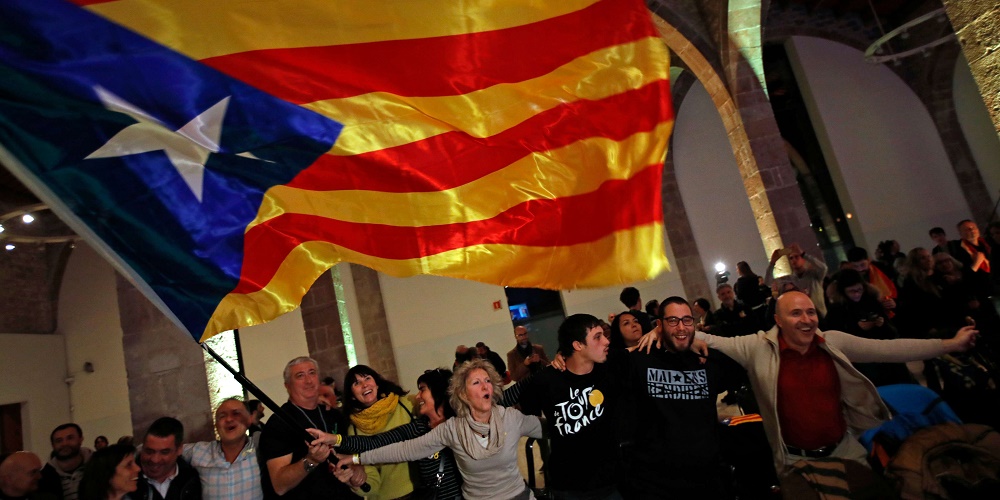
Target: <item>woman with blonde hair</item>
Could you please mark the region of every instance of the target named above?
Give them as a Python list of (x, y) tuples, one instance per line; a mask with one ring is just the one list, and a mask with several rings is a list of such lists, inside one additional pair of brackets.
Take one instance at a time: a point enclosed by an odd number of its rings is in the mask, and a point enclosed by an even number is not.
[(462, 488), (463, 497), (470, 500), (491, 498), (522, 499), (534, 498), (531, 490), (527, 488), (517, 466), (517, 447), (520, 436), (542, 438), (542, 428), (538, 417), (525, 415), (517, 410), (498, 405), (498, 398), (502, 397), (501, 377), (489, 362), (480, 358), (461, 364), (453, 375), (449, 389), (449, 398), (456, 415), (419, 438), (397, 443), (342, 459), (339, 465), (395, 463), (415, 460), (432, 455), (443, 447), (452, 449), (464, 482)]

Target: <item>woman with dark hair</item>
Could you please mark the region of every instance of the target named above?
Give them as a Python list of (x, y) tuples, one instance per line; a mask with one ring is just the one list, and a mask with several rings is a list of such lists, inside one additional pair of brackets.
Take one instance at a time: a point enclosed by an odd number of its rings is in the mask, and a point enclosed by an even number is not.
[[(345, 394), (343, 409), (348, 415), (351, 421), (348, 431), (349, 435), (371, 436), (412, 422), (414, 418), (412, 410), (413, 402), (403, 396), (407, 393), (397, 384), (385, 379), (373, 369), (365, 365), (356, 365), (348, 371), (345, 377)], [(385, 464), (373, 467), (365, 467), (367, 482), (371, 490), (365, 493), (365, 498), (374, 499), (392, 499), (406, 497), (413, 493), (414, 487), (411, 477), (408, 462)]]
[(78, 495), (79, 500), (118, 500), (124, 498), (130, 493), (136, 491), (138, 478), (141, 470), (135, 460), (136, 447), (126, 444), (114, 444), (96, 451), (92, 454), (84, 470), (84, 474), (79, 486)]
[(637, 317), (630, 311), (624, 311), (615, 316), (611, 324), (610, 341), (610, 349), (623, 349), (636, 346), (643, 335), (642, 326)]
[[(896, 329), (888, 318), (889, 315), (883, 304), (879, 291), (864, 280), (860, 273), (852, 269), (845, 269), (839, 272), (834, 293), (830, 298), (830, 305), (826, 319), (828, 329), (842, 331), (860, 337), (879, 340), (889, 340), (898, 338)], [(916, 383), (905, 364), (899, 363), (853, 363), (856, 368), (877, 386), (905, 383)]]
[(739, 277), (733, 287), (737, 298), (748, 308), (755, 311), (760, 311), (765, 304), (768, 294), (762, 288), (760, 277), (753, 272), (748, 263), (744, 261), (739, 261), (736, 266)]
[(467, 499), (523, 499), (534, 498), (531, 490), (527, 488), (517, 466), (517, 449), (520, 436), (542, 437), (540, 420), (534, 416), (526, 416), (515, 409), (499, 406), (499, 397), (501, 393), (500, 376), (487, 360), (475, 359), (460, 366), (452, 378), (449, 389), (450, 401), (457, 414), (421, 437), (381, 448), (343, 459), (338, 465), (354, 463), (371, 464), (415, 460), (431, 455), (444, 447), (452, 450), (463, 476), (462, 496)]
[[(450, 370), (443, 368), (427, 370), (417, 379), (418, 392), (415, 397), (418, 416), (409, 423), (380, 434), (372, 436), (346, 436), (325, 434), (317, 429), (308, 429), (317, 439), (313, 444), (323, 443), (336, 446), (339, 452), (347, 454), (364, 452), (393, 443), (408, 440), (426, 434), (449, 418), (456, 415), (450, 404), (447, 392), (452, 374)], [(420, 459), (415, 462), (419, 471), (422, 487), (415, 492), (414, 498), (428, 498), (447, 499), (460, 498), (462, 479), (459, 473), (451, 450), (445, 449), (440, 452)]]
[(951, 326), (951, 314), (944, 313), (948, 307), (944, 300), (941, 288), (936, 284), (934, 260), (930, 251), (924, 248), (918, 247), (908, 252), (902, 284), (899, 291), (900, 302), (894, 319), (902, 336), (912, 338), (947, 338), (947, 332)]

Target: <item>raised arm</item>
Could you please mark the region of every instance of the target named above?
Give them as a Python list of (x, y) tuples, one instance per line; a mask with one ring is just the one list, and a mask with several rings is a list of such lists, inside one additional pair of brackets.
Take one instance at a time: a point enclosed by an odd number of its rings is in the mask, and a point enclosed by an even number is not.
[(821, 280), (825, 277), (828, 271), (828, 266), (823, 260), (803, 252), (802, 255), (804, 259), (812, 265), (811, 269), (808, 272), (812, 274), (816, 279)]
[(502, 406), (511, 407), (519, 404), (521, 395), (529, 382), (533, 379), (534, 375), (530, 373), (517, 382), (503, 390), (501, 399), (497, 403)]
[(751, 351), (752, 343), (765, 341), (758, 334), (733, 337), (726, 337), (718, 336), (698, 331), (695, 338), (705, 341), (710, 348), (718, 350), (735, 361), (746, 369), (751, 362)]
[(774, 269), (778, 260), (784, 255), (784, 250), (779, 248), (773, 251), (770, 259), (769, 264), (765, 271), (764, 276), (765, 284), (770, 286), (774, 279)]
[(910, 339), (876, 340), (861, 338), (843, 332), (835, 331), (825, 332), (825, 338), (830, 344), (840, 350), (853, 362), (903, 362), (930, 359), (947, 353), (964, 351), (974, 346), (978, 332), (973, 326), (967, 326), (959, 330), (955, 337), (946, 340), (934, 339)]

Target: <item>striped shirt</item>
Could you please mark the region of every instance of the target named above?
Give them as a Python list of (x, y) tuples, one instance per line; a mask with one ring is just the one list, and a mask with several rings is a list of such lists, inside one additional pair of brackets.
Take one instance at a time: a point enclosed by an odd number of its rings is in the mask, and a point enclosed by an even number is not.
[(203, 499), (208, 500), (264, 500), (260, 479), (260, 470), (256, 456), (256, 449), (249, 440), (232, 464), (227, 461), (218, 441), (200, 442), (184, 445), (183, 456), (198, 472), (201, 479)]
[[(450, 449), (444, 448), (430, 456), (416, 461), (421, 482), (425, 488), (435, 488), (438, 480), (437, 475), (441, 472), (441, 481), (440, 486), (436, 488), (436, 498), (443, 499), (461, 498), (461, 490), (462, 478), (457, 468), (454, 457)], [(394, 443), (409, 440), (421, 436), (430, 432), (431, 428), (426, 418), (419, 417), (414, 419), (409, 423), (379, 434), (370, 436), (343, 436), (343, 441), (337, 451), (349, 453), (359, 453), (368, 451)]]

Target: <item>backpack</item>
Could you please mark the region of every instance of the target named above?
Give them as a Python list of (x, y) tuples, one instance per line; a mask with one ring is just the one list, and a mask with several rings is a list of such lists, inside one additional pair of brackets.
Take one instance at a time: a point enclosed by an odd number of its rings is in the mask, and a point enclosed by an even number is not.
[(961, 424), (962, 422), (943, 399), (934, 392), (918, 384), (898, 384), (879, 387), (878, 392), (891, 413), (892, 419), (875, 428), (865, 432), (859, 440), (869, 452), (868, 460), (873, 470), (882, 472), (907, 438), (918, 430), (939, 424), (950, 422)]
[(963, 424), (947, 423), (934, 426), (915, 432), (901, 445), (897, 454), (888, 464), (885, 475), (895, 483), (902, 499), (946, 500), (1000, 498), (1000, 435), (990, 427), (978, 424)]

